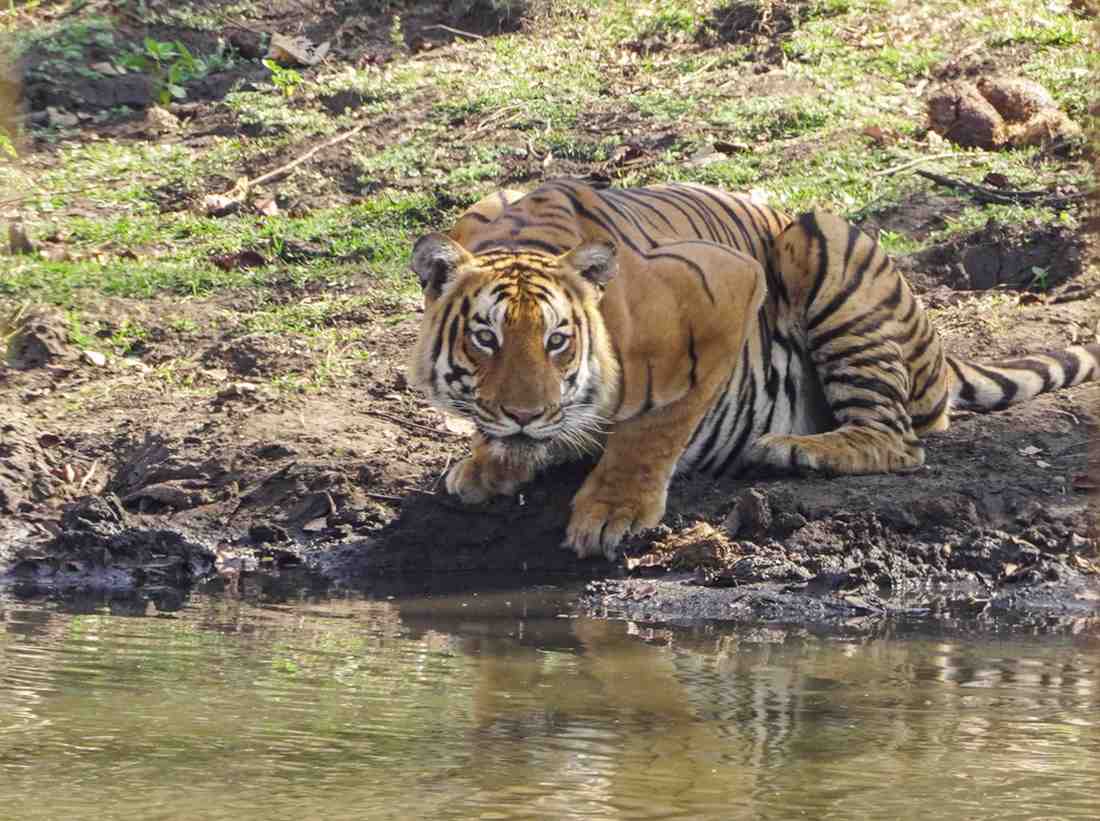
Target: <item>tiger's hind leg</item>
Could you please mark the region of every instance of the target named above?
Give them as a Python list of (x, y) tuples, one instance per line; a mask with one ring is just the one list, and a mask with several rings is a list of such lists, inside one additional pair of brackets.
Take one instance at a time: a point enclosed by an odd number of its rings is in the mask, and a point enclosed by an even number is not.
[(775, 265), (784, 282), (794, 313), (801, 316), (807, 348), (836, 428), (812, 435), (765, 434), (751, 447), (749, 464), (782, 470), (814, 470), (832, 474), (861, 474), (912, 470), (924, 464), (924, 453), (914, 429), (938, 429), (946, 407), (943, 356), (939, 341), (905, 282), (875, 241), (839, 217), (819, 212), (801, 216), (777, 238)]
[(914, 432), (912, 422), (902, 399), (909, 390), (900, 356), (880, 357), (879, 369), (871, 375), (856, 362), (858, 354), (849, 356), (834, 350), (839, 359), (817, 366), (826, 400), (838, 426), (826, 433), (801, 436), (770, 434), (760, 437), (750, 451), (749, 463), (776, 470), (800, 472), (810, 470), (831, 474), (882, 473), (917, 469), (924, 463), (924, 450)]

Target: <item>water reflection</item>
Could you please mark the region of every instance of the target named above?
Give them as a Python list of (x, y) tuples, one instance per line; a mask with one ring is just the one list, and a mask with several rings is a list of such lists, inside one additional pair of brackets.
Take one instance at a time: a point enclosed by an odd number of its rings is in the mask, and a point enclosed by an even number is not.
[(1096, 634), (982, 639), (906, 636), (815, 636), (795, 629), (673, 630), (571, 617), (563, 591), (539, 590), (387, 601), (196, 597), (171, 614), (135, 604), (27, 602), (0, 594), (0, 782), (6, 802), (0, 817), (22, 818), (498, 818), (1093, 818), (1100, 803), (1100, 730)]

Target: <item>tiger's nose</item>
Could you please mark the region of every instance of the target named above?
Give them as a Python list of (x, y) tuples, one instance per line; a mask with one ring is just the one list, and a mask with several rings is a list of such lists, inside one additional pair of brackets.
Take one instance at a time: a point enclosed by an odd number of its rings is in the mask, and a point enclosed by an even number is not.
[(543, 411), (542, 408), (532, 411), (525, 409), (517, 409), (501, 405), (501, 409), (504, 414), (522, 427), (528, 424), (533, 420), (542, 415)]

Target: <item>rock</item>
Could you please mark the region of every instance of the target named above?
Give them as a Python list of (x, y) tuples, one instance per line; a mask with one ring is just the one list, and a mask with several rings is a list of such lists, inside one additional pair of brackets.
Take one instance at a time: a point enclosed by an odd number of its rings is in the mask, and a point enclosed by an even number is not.
[(85, 350), (81, 352), (82, 359), (87, 363), (95, 367), (104, 367), (107, 362), (107, 356), (100, 352), (91, 350)]
[(175, 115), (166, 109), (159, 106), (152, 106), (147, 110), (145, 120), (145, 126), (148, 131), (157, 134), (164, 134), (177, 132), (180, 128), (180, 121)]
[(47, 113), (49, 117), (49, 125), (59, 128), (69, 128), (74, 127), (79, 124), (79, 118), (73, 113), (61, 110), (52, 106), (47, 108)]

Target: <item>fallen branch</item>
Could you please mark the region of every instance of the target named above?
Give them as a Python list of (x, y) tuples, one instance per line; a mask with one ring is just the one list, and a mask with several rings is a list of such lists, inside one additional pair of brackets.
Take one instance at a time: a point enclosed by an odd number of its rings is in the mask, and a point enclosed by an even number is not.
[[(242, 188), (246, 191), (257, 185), (267, 182), (288, 172), (305, 162), (317, 153), (347, 140), (364, 129), (369, 124), (364, 122), (353, 128), (312, 148), (297, 158), (254, 179), (245, 181), (232, 190), (237, 192)], [(225, 195), (232, 196), (232, 192)]]
[(401, 502), (405, 499), (402, 497), (386, 494), (370, 492), (364, 492), (364, 496), (371, 499), (383, 501)]
[(442, 24), (432, 24), (422, 27), (423, 30), (432, 29), (442, 30), (459, 36), (462, 36), (476, 40), (485, 40), (483, 36), (461, 30)]
[(913, 167), (927, 162), (952, 158), (971, 159), (965, 155), (961, 155), (957, 152), (946, 152), (948, 153), (935, 154), (917, 158), (903, 163), (874, 173), (870, 175), (871, 177), (890, 176)]
[(1088, 196), (1087, 191), (1066, 195), (1058, 195), (1042, 190), (1021, 190), (999, 189), (978, 185), (962, 180), (955, 179), (923, 170), (916, 170), (916, 174), (945, 187), (961, 191), (969, 195), (979, 202), (999, 204), (1021, 204), (1025, 203), (1052, 206), (1080, 200)]
[(374, 410), (367, 410), (365, 413), (406, 427), (426, 433), (438, 436), (453, 437), (458, 437), (460, 434), (455, 434), (445, 430), (440, 430), (420, 424), (399, 416), (382, 411)]

